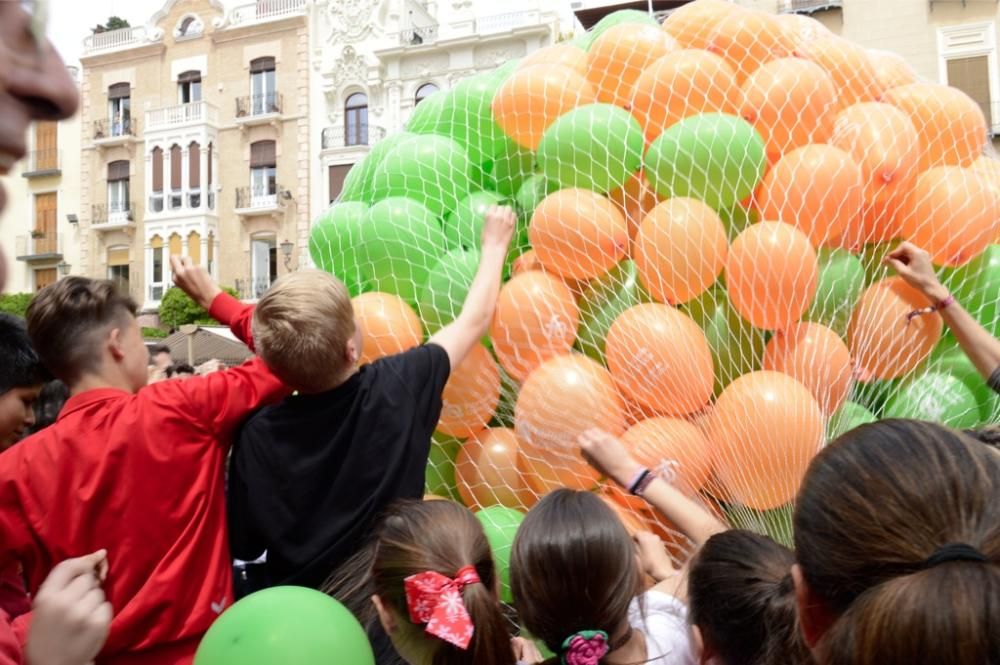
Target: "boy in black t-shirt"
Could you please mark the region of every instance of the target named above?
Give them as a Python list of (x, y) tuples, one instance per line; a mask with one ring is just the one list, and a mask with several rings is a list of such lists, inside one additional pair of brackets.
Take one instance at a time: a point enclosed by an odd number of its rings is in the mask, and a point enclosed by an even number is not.
[(421, 346), (358, 368), (362, 332), (357, 325), (346, 286), (328, 274), (308, 270), (281, 278), (258, 303), (253, 331), (258, 353), (278, 377), (301, 393), (256, 413), (245, 423), (232, 452), (227, 503), (230, 544), (233, 556), (249, 562), (268, 552), (263, 576), (267, 585), (297, 584), (318, 589), (332, 571), (360, 549), (380, 512), (396, 498), (421, 498), (431, 437), (441, 414), (443, 390), (452, 367), (457, 367), (490, 326), (500, 285), (502, 269), (515, 224), (515, 215), (509, 208), (493, 208), (486, 214), (479, 267), (460, 315)]

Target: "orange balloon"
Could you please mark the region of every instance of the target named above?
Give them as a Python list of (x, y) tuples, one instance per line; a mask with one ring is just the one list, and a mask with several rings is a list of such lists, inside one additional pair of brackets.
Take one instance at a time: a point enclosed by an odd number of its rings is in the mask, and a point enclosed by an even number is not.
[(565, 278), (584, 279), (595, 277), (605, 273), (624, 257), (629, 247), (629, 236), (627, 223), (618, 208), (606, 198), (590, 190), (571, 188), (557, 191), (546, 197), (536, 208), (532, 216), (529, 231), (529, 239), (538, 259), (546, 269)]
[(606, 339), (606, 353), (607, 363), (613, 377), (625, 395), (639, 403), (666, 415), (682, 415), (695, 412), (707, 404), (713, 392), (714, 379), (712, 354), (704, 334), (700, 327), (686, 315), (667, 305), (655, 303), (646, 303), (634, 306), (622, 313), (611, 326)]
[(803, 44), (819, 38), (828, 36), (832, 34), (829, 29), (817, 20), (802, 14), (791, 13), (787, 14), (781, 14), (776, 17), (777, 21), (782, 24), (793, 40), (797, 47)]
[(359, 364), (371, 363), (379, 358), (399, 353), (420, 345), (423, 340), (423, 331), (418, 316), (406, 302), (394, 294), (378, 292), (370, 292), (359, 295), (352, 299), (356, 320), (362, 332), (362, 349)]
[(819, 246), (839, 237), (847, 228), (859, 225), (863, 206), (864, 180), (861, 168), (852, 156), (840, 148), (822, 144), (815, 144), (802, 147), (785, 154), (767, 174), (756, 199), (762, 219), (777, 220), (793, 225), (805, 233), (814, 246)]
[(632, 98), (633, 89), (636, 81), (642, 73), (652, 62), (678, 48), (676, 42), (661, 29), (648, 25), (622, 24), (609, 29), (594, 41), (588, 52), (587, 65), (587, 78), (597, 92), (598, 101), (627, 108)]
[(626, 531), (630, 537), (634, 537), (639, 532), (649, 531), (647, 524), (639, 516), (635, 511), (627, 509), (615, 501), (615, 494), (609, 493), (603, 493), (600, 497), (603, 502), (607, 505), (621, 522)]
[(860, 380), (891, 379), (900, 377), (913, 370), (927, 358), (941, 336), (943, 324), (940, 314), (934, 313), (915, 317), (908, 323), (907, 314), (931, 305), (929, 300), (898, 276), (872, 284), (862, 296), (854, 310), (848, 330), (848, 344)]
[(815, 63), (793, 58), (785, 58), (773, 61), (759, 68), (744, 84), (740, 115), (753, 125), (764, 139), (769, 158), (773, 160), (792, 149), (812, 143), (822, 143), (829, 137), (832, 121), (832, 114), (837, 108), (836, 89), (830, 76)]
[(903, 236), (928, 251), (936, 265), (956, 266), (965, 264), (983, 252), (992, 241), (1000, 227), (1000, 198), (994, 182), (979, 170), (950, 166), (933, 168), (919, 175), (908, 199), (902, 221)]
[(528, 271), (515, 276), (501, 288), (490, 333), (496, 355), (502, 366), (515, 380), (522, 381), (536, 368), (549, 358), (569, 352), (575, 338), (579, 319), (579, 311), (572, 293), (558, 278), (539, 271)]
[(836, 412), (846, 399), (852, 383), (852, 370), (850, 353), (844, 341), (830, 328), (816, 323), (802, 322), (784, 331), (777, 332), (766, 345), (762, 365), (763, 369), (782, 372), (800, 381), (814, 396), (824, 413), (829, 416)]
[[(512, 264), (511, 269), (512, 275), (516, 275), (533, 270), (547, 272), (552, 275), (551, 271), (546, 271), (545, 268), (539, 260), (537, 254), (534, 249), (530, 249), (517, 257)], [(579, 297), (586, 289), (588, 284), (587, 280), (578, 280), (561, 278), (557, 275), (553, 275), (563, 282), (575, 297)]]
[(724, 0), (696, 0), (683, 5), (671, 13), (664, 21), (662, 25), (663, 30), (672, 36), (683, 48), (698, 49), (705, 49), (709, 47), (710, 39), (716, 24), (724, 17), (733, 12), (741, 12), (747, 10)]
[(605, 368), (587, 357), (577, 354), (567, 354), (550, 359), (533, 372), (523, 384), (515, 406), (515, 430), (524, 447), (524, 454), (536, 480), (529, 477), (529, 482), (540, 482), (550, 489), (553, 482), (576, 489), (589, 489), (596, 484), (599, 475), (578, 455), (577, 440), (582, 433), (596, 427), (617, 436), (625, 430), (624, 407), (611, 376)]
[(699, 296), (715, 282), (724, 268), (728, 247), (726, 230), (718, 214), (703, 202), (689, 198), (678, 197), (664, 201), (656, 206), (643, 221), (636, 239), (635, 261), (640, 278), (654, 299), (672, 304), (685, 303)]
[(424, 501), (436, 501), (440, 500), (443, 501), (447, 501), (451, 499), (434, 494), (426, 494), (422, 497)]
[(504, 132), (522, 146), (532, 150), (536, 150), (544, 133), (553, 122), (565, 113), (579, 106), (597, 102), (596, 92), (586, 78), (569, 68), (559, 64), (540, 64), (517, 70), (502, 84), (492, 102), (492, 108), (495, 120)]
[(829, 73), (837, 89), (841, 104), (846, 107), (861, 102), (876, 101), (884, 90), (879, 85), (876, 70), (865, 49), (843, 38), (830, 34), (802, 43), (796, 51), (796, 55), (816, 63)]
[(910, 118), (919, 135), (921, 147), (921, 171), (935, 166), (950, 165), (970, 166), (982, 153), (987, 141), (987, 128), (985, 119), (979, 105), (963, 92), (947, 86), (927, 83), (915, 83), (896, 87), (884, 93), (883, 100), (903, 110)]
[(530, 509), (537, 501), (535, 492), (529, 487), (519, 468), (520, 444), (512, 428), (491, 428), (482, 430), (463, 444), (456, 458), (456, 480), (458, 491), (464, 503), (469, 507), (475, 509), (496, 505), (525, 510)]
[(888, 241), (900, 236), (899, 212), (914, 181), (920, 157), (920, 140), (910, 118), (898, 108), (889, 104), (872, 102), (857, 104), (845, 109), (837, 116), (830, 143), (850, 153), (860, 164), (865, 180), (865, 193), (860, 224), (846, 229), (839, 244), (849, 249), (857, 250), (864, 244)]
[(717, 400), (710, 425), (714, 447), (715, 468), (721, 481), (737, 502), (760, 511), (782, 506), (794, 498), (809, 463), (821, 446), (824, 436), (824, 418), (819, 406), (809, 390), (798, 381), (780, 372), (760, 371), (743, 375), (728, 386)]
[(655, 471), (659, 476), (685, 493), (694, 494), (704, 486), (711, 474), (712, 462), (711, 446), (707, 438), (696, 426), (685, 420), (665, 417), (656, 417), (638, 423), (624, 433), (622, 442), (640, 464)]
[(703, 50), (686, 49), (674, 52), (660, 58), (643, 71), (636, 81), (631, 102), (631, 111), (643, 128), (647, 143), (651, 143), (666, 129), (684, 118), (706, 112), (714, 112), (737, 115), (740, 99), (740, 93), (734, 70), (719, 56)]
[(452, 372), (445, 386), (442, 396), (443, 405), (437, 431), (456, 438), (466, 438), (483, 429), (491, 420), (499, 403), (501, 382), (499, 367), (487, 349), (478, 344), (472, 348), (469, 354)]
[(711, 35), (708, 50), (723, 56), (736, 72), (738, 82), (742, 82), (760, 67), (774, 60), (790, 56), (795, 48), (795, 37), (773, 15), (758, 11), (737, 11), (728, 13), (717, 21)]
[(883, 92), (899, 86), (917, 82), (918, 78), (915, 72), (903, 57), (893, 52), (874, 50), (869, 50), (868, 55), (875, 69), (876, 78), (879, 87)]
[(641, 171), (628, 179), (623, 186), (608, 193), (608, 197), (619, 209), (627, 223), (630, 241), (629, 256), (634, 255), (634, 244), (641, 222), (652, 209), (660, 202), (661, 198), (644, 177), (644, 173)]
[(738, 236), (730, 248), (726, 271), (726, 282), (731, 304), (742, 317), (758, 328), (773, 330), (787, 328), (797, 321), (811, 304), (815, 294), (818, 278), (817, 256), (807, 236), (793, 226), (780, 222), (760, 222), (749, 227)]
[(581, 76), (586, 76), (588, 68), (587, 63), (587, 52), (576, 46), (568, 43), (561, 43), (539, 49), (533, 52), (522, 59), (517, 69), (523, 69), (530, 66), (542, 64), (547, 65), (554, 64), (564, 66), (574, 71)]

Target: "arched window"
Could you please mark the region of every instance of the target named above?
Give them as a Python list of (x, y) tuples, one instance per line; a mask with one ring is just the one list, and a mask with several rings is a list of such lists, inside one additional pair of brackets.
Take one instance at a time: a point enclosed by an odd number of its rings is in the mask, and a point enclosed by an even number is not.
[(201, 151), (200, 144), (196, 141), (192, 141), (189, 145), (188, 149), (189, 171), (189, 208), (199, 208), (201, 205), (201, 176), (200, 169)]
[(203, 32), (203, 25), (201, 21), (197, 16), (191, 15), (187, 15), (182, 19), (178, 25), (175, 33), (175, 37), (193, 37), (199, 35)]
[(202, 97), (202, 91), (201, 87), (202, 83), (200, 71), (192, 70), (181, 73), (178, 77), (178, 100), (180, 104), (187, 104), (201, 101)]
[(438, 86), (432, 83), (427, 83), (420, 86), (417, 90), (415, 96), (415, 105), (417, 105), (430, 96), (439, 91)]
[(345, 105), (345, 146), (368, 145), (368, 99), (366, 93), (354, 93), (347, 98)]
[(153, 212), (162, 212), (163, 208), (164, 166), (164, 156), (162, 148), (158, 146), (153, 148), (151, 155), (152, 189), (150, 204), (150, 210)]

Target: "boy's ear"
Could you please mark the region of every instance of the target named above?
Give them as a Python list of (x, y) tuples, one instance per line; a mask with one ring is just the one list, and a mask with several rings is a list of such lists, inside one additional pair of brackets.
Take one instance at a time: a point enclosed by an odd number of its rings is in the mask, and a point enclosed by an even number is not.
[(396, 621), (392, 614), (384, 605), (380, 597), (376, 594), (370, 598), (375, 608), (382, 626), (388, 635), (392, 635), (397, 629)]
[(345, 350), (345, 358), (347, 361), (349, 367), (356, 367), (360, 359), (361, 345), (360, 334), (354, 334), (347, 342)]
[(107, 346), (113, 357), (117, 362), (124, 358), (125, 354), (123, 343), (123, 339), (125, 332), (122, 328), (113, 328), (108, 335)]

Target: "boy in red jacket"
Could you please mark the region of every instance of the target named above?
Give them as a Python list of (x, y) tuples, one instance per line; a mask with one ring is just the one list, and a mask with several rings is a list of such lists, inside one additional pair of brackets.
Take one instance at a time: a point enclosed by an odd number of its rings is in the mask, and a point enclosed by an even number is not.
[[(147, 387), (147, 353), (136, 317), (136, 304), (109, 282), (70, 276), (40, 291), (27, 311), (28, 332), (43, 364), (72, 391), (56, 423), (0, 455), (0, 569), (20, 561), (33, 592), (58, 561), (105, 547), (112, 571), (103, 586), (115, 614), (99, 663), (181, 664), (191, 662), (201, 635), (232, 600), (230, 559), (225, 529), (224, 464), (234, 428), (256, 408), (280, 400), (289, 392), (259, 358), (238, 368), (184, 381), (165, 381)], [(251, 319), (254, 309), (221, 292), (208, 274), (185, 258), (171, 257), (175, 283), (252, 348)]]

